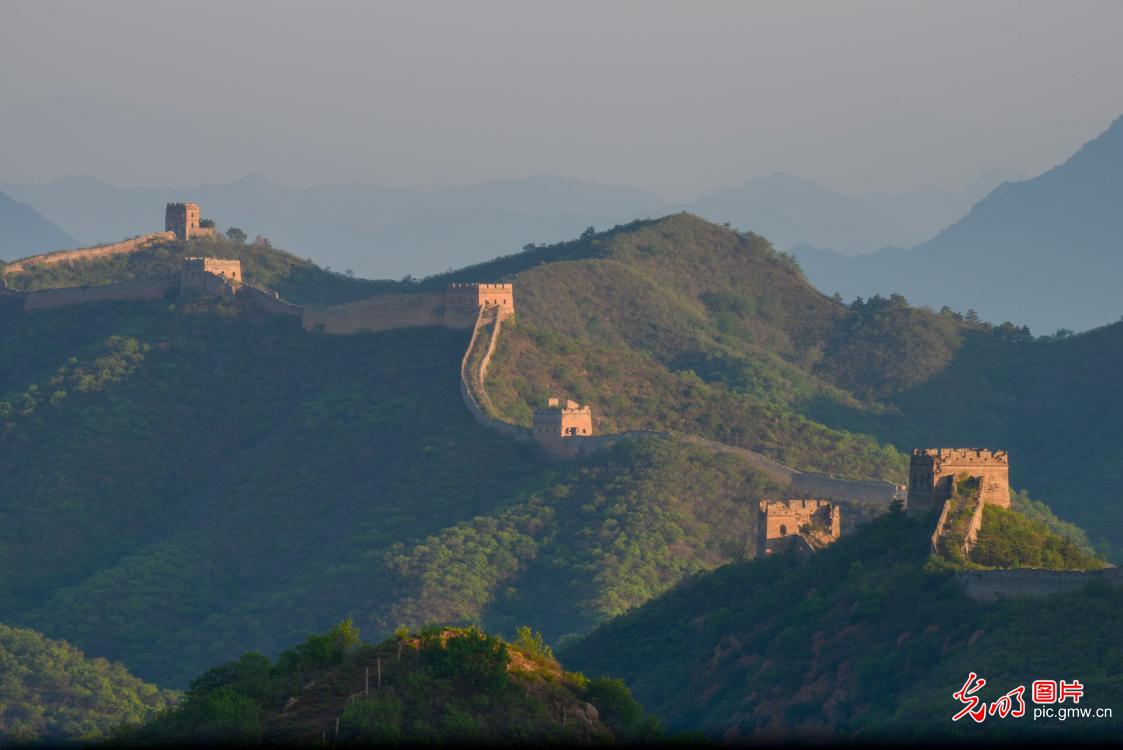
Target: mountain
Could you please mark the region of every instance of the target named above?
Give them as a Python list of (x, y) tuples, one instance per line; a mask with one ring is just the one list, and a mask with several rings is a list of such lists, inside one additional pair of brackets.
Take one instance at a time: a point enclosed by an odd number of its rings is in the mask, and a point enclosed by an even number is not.
[[(1079, 706), (1108, 707), (1123, 699), (1121, 651), (1104, 647), (1123, 623), (1123, 590), (1104, 586), (1042, 598), (1016, 598), (984, 603), (968, 598), (949, 574), (926, 567), (932, 519), (916, 520), (890, 512), (806, 560), (788, 554), (726, 567), (690, 579), (670, 592), (560, 648), (561, 659), (588, 673), (621, 675), (640, 701), (672, 730), (692, 729), (727, 742), (805, 740), (864, 742), (1111, 742), (1119, 734), (1121, 718), (1034, 720), (1030, 684), (1034, 679), (1079, 680), (1085, 691)], [(983, 723), (950, 720), (965, 705), (952, 697), (973, 672), (987, 681), (979, 697), (988, 704), (1020, 685), (1025, 689), (1025, 718), (988, 716)]]
[[(984, 171), (959, 191), (930, 187), (910, 192), (896, 193), (873, 193), (860, 196), (861, 201), (883, 215), (891, 217), (909, 230), (909, 234), (866, 246), (857, 254), (864, 254), (877, 247), (885, 245), (910, 246), (934, 236), (966, 215), (972, 206), (1003, 182), (1024, 180), (1026, 176), (1017, 171), (1005, 168), (992, 168)], [(834, 245), (850, 254), (849, 247)], [(818, 244), (829, 245), (833, 244), (829, 241)]]
[(683, 208), (717, 222), (729, 222), (767, 236), (781, 250), (799, 243), (843, 248), (847, 253), (861, 253), (886, 244), (909, 245), (927, 238), (960, 217), (999, 173), (987, 173), (960, 194), (934, 189), (899, 195), (844, 196), (797, 177), (776, 173), (677, 207), (646, 191), (541, 175), (521, 179), (489, 181), (430, 192), (348, 183), (295, 188), (278, 185), (255, 173), (231, 184), (205, 184), (190, 188), (119, 188), (88, 177), (65, 177), (47, 185), (1, 184), (15, 196), (64, 221), (86, 244), (111, 241), (160, 228), (164, 201), (194, 199), (221, 227), (238, 226), (251, 234), (266, 234), (274, 243), (313, 257), (322, 265), (374, 277), (424, 276), (514, 251), (530, 242), (548, 244), (576, 235), (589, 226), (605, 227), (644, 216), (658, 216)]
[(825, 189), (805, 179), (781, 173), (775, 173), (769, 176), (755, 179), (738, 188), (713, 193), (690, 205), (689, 209), (698, 215), (716, 222), (729, 222), (739, 227), (748, 228), (765, 236), (778, 248), (785, 249), (799, 243), (836, 247), (848, 254), (866, 252), (871, 248), (893, 243), (908, 235), (908, 229), (891, 216), (860, 200)]
[(255, 174), (229, 184), (205, 184), (186, 189), (170, 187), (120, 188), (89, 177), (66, 177), (43, 186), (5, 183), (2, 188), (65, 222), (85, 244), (113, 241), (162, 228), (164, 202), (193, 199), (222, 229), (236, 225), (251, 235), (265, 234), (275, 243), (315, 257), (321, 265), (356, 271), (359, 275), (377, 278), (428, 275), (516, 250), (529, 242), (553, 242), (575, 235), (591, 225), (603, 226), (665, 211), (667, 203), (651, 193), (544, 175), (517, 180), (494, 181), (430, 192), (348, 183), (296, 188), (281, 186)]
[(281, 653), (274, 664), (262, 654), (247, 653), (196, 678), (181, 706), (121, 738), (122, 744), (211, 746), (231, 744), (312, 745), (328, 741), (347, 744), (550, 744), (581, 745), (662, 739), (661, 727), (645, 713), (621, 681), (608, 678), (589, 680), (582, 675), (564, 671), (538, 634), (523, 628), (514, 644), (473, 629), (432, 626), (415, 633), (400, 628), (393, 637), (376, 645), (359, 642), (358, 631), (348, 620)]
[(956, 223), (908, 252), (882, 252), (845, 261), (827, 252), (796, 251), (814, 283), (829, 293), (837, 290), (846, 298), (898, 292), (919, 304), (976, 310), (984, 319), (1029, 324), (1034, 331), (1049, 333), (1061, 328), (1082, 331), (1119, 319), (1123, 314), (1114, 280), (1123, 269), (1119, 240), (1123, 217), (1123, 123), (1120, 117), (1100, 136), (1089, 142), (1064, 163), (1030, 180), (1000, 185)]
[(780, 172), (755, 179), (737, 188), (717, 191), (683, 207), (709, 220), (747, 228), (768, 238), (777, 248), (785, 250), (797, 245), (834, 248), (844, 256), (859, 255), (887, 245), (909, 246), (929, 238), (963, 216), (972, 205), (1012, 173), (1008, 170), (994, 169), (982, 174), (959, 192), (931, 187), (914, 192), (873, 194), (852, 197), (829, 190), (802, 178)]
[[(452, 281), (510, 281), (516, 286), (516, 319), (504, 325), (486, 383), (494, 409), (506, 421), (528, 426), (533, 409), (553, 395), (592, 404), (597, 433), (647, 429), (661, 436), (630, 440), (576, 461), (559, 463), (476, 423), (460, 399), (458, 371), (469, 336), (463, 331), (422, 327), (340, 336), (305, 331), (295, 318), (268, 315), (240, 298), (103, 303), (31, 312), (0, 309), (0, 494), (5, 522), (0, 525), (0, 619), (66, 639), (166, 686), (184, 686), (193, 675), (251, 649), (270, 655), (346, 616), (377, 636), (430, 621), (480, 625), (504, 635), (531, 624), (552, 643), (570, 639), (661, 594), (695, 573), (755, 556), (758, 517), (754, 500), (785, 492), (751, 450), (795, 468), (848, 478), (905, 481), (909, 447), (936, 444), (986, 445), (1011, 451), (1015, 486), (1049, 502), (1060, 517), (1089, 527), (1094, 545), (1123, 543), (1123, 520), (1112, 493), (1123, 465), (1111, 429), (1123, 415), (1116, 394), (1123, 324), (1059, 340), (1036, 340), (1017, 328), (997, 328), (911, 307), (900, 297), (844, 306), (819, 293), (769, 242), (681, 213), (531, 249), (420, 282), (370, 282), (330, 273), (269, 247), (209, 241), (165, 245), (121, 258), (61, 265), (55, 274), (12, 278), (13, 285), (71, 285), (170, 273), (184, 254), (242, 258), (247, 280), (311, 304), (328, 304), (382, 292), (435, 291)], [(878, 508), (845, 510), (847, 534)]]
[(0, 191), (0, 261), (14, 259), (53, 250), (75, 247), (78, 243), (63, 230), (27, 204), (19, 202)]
[(0, 743), (55, 742), (94, 739), (104, 737), (125, 726), (140, 724), (173, 705), (178, 697), (173, 691), (162, 690), (133, 676), (120, 664), (89, 658), (68, 643), (50, 640), (31, 630), (13, 628), (0, 624), (0, 727)]

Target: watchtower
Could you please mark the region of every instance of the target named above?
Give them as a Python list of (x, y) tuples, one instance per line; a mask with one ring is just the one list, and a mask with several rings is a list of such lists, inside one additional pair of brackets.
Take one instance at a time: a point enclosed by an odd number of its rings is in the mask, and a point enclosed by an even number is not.
[(174, 233), (179, 240), (186, 240), (200, 234), (200, 207), (194, 202), (174, 203), (166, 203), (165, 222), (165, 230)]
[(225, 259), (201, 257), (188, 257), (183, 260), (180, 276), (180, 293), (201, 293), (209, 291), (221, 291), (225, 293), (232, 293), (236, 291), (239, 284), (243, 283), (243, 279), (240, 261), (236, 259)]
[(957, 475), (964, 473), (981, 480), (980, 503), (1010, 508), (1009, 465), (1007, 452), (978, 448), (938, 448), (934, 449), (914, 449), (910, 461), (907, 507), (910, 514), (924, 514), (933, 512), (944, 504), (954, 491), (954, 482)]
[(507, 283), (449, 283), (446, 288), (446, 308), (452, 311), (467, 310), (473, 313), (484, 307), (494, 306), (498, 307), (501, 319), (505, 320), (514, 315), (515, 310), (514, 303), (513, 284)]
[(535, 410), (533, 417), (532, 436), (548, 453), (559, 456), (576, 454), (577, 450), (574, 444), (575, 439), (586, 438), (593, 436), (591, 409), (568, 399), (563, 407), (558, 398), (550, 398), (546, 407)]
[(759, 526), (759, 555), (764, 556), (801, 541), (812, 549), (818, 549), (837, 540), (841, 534), (841, 509), (829, 500), (821, 499), (788, 499), (784, 500), (761, 500), (759, 505), (760, 511)]

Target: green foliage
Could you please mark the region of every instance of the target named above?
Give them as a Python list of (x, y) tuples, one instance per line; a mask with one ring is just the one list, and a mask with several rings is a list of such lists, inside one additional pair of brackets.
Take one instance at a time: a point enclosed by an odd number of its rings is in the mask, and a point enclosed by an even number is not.
[[(585, 687), (512, 664), (506, 643), (475, 628), (461, 629), (433, 625), (416, 634), (406, 633), (401, 640), (409, 645), (405, 656), (398, 656), (393, 640), (376, 647), (353, 642), (338, 659), (319, 659), (296, 679), (284, 655), (274, 666), (258, 654), (247, 654), (235, 661), (212, 669), (193, 682), (185, 702), (142, 727), (120, 735), (122, 744), (312, 744), (321, 742), (323, 728), (338, 723), (338, 740), (348, 744), (503, 742), (521, 744), (533, 741), (566, 744), (612, 741), (617, 736), (603, 722), (577, 718), (587, 697)], [(626, 719), (630, 737), (640, 736), (651, 724), (622, 684), (613, 683), (603, 702)], [(338, 626), (284, 652), (298, 654), (317, 650), (322, 642), (336, 640), (347, 628)]]
[(1056, 533), (1043, 523), (1027, 517), (1016, 511), (987, 504), (983, 512), (983, 522), (971, 555), (972, 562), (988, 567), (1003, 568), (1014, 568), (1021, 567), (1063, 570), (1084, 570), (1104, 567), (1104, 563), (1080, 547), (1073, 539)]
[(420, 648), (423, 659), (435, 676), (452, 680), (457, 684), (471, 690), (483, 690), (489, 693), (497, 693), (508, 685), (506, 669), (509, 659), (505, 643), (474, 628), (449, 634), (438, 627), (421, 631)]
[(850, 313), (841, 320), (824, 354), (823, 360), (816, 369), (833, 382), (862, 397), (873, 398), (891, 396), (923, 382), (950, 363), (953, 354), (962, 343), (956, 319), (909, 307), (904, 297), (894, 294), (887, 298), (875, 296), (866, 301), (857, 300), (850, 307)]
[(540, 632), (534, 631), (528, 626), (523, 625), (517, 629), (514, 644), (530, 659), (540, 664), (554, 663), (555, 659), (552, 650), (545, 642)]
[(622, 679), (616, 678), (599, 677), (589, 681), (585, 694), (587, 699), (597, 708), (604, 720), (624, 737), (633, 737), (643, 728), (644, 716), (643, 708), (635, 698)]
[(90, 740), (107, 736), (119, 727), (138, 724), (173, 705), (178, 696), (173, 692), (159, 689), (132, 676), (122, 665), (101, 659), (91, 659), (66, 642), (50, 640), (33, 631), (0, 625), (0, 744), (41, 741)]
[(380, 744), (392, 744), (402, 740), (403, 703), (396, 694), (386, 693), (369, 698), (361, 698), (352, 702), (345, 708), (341, 717), (341, 737), (347, 740), (358, 741)]

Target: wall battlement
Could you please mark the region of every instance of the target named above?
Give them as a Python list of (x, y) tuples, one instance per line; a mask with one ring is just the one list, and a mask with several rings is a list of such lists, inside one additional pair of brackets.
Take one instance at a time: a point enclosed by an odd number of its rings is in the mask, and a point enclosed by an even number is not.
[(769, 555), (792, 544), (798, 544), (797, 538), (801, 538), (811, 549), (818, 549), (837, 540), (841, 534), (841, 510), (838, 506), (826, 499), (787, 499), (783, 500), (761, 500), (758, 506), (760, 510), (758, 552), (760, 556)]

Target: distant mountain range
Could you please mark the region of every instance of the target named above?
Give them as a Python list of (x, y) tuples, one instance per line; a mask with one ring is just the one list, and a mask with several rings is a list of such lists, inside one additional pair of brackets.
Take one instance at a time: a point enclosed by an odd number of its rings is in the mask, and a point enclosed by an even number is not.
[(912, 244), (926, 239), (958, 218), (1008, 172), (990, 171), (959, 194), (937, 189), (897, 195), (843, 196), (799, 177), (778, 173), (677, 205), (649, 192), (543, 175), (515, 180), (490, 181), (430, 192), (348, 183), (299, 188), (281, 186), (255, 174), (230, 184), (209, 184), (187, 189), (166, 187), (120, 188), (89, 177), (66, 177), (43, 186), (8, 183), (0, 187), (58, 221), (84, 244), (110, 241), (160, 227), (165, 201), (193, 199), (222, 227), (237, 226), (251, 234), (266, 234), (276, 244), (340, 270), (349, 268), (366, 277), (424, 276), (518, 250), (528, 243), (550, 243), (572, 238), (591, 225), (600, 228), (684, 210), (766, 236), (781, 250), (799, 243), (836, 247), (847, 253), (867, 252), (887, 244)]
[(712, 221), (730, 223), (766, 236), (777, 249), (785, 250), (802, 243), (814, 246), (830, 246), (843, 255), (863, 254), (887, 245), (911, 245), (929, 238), (961, 217), (978, 201), (1004, 180), (1021, 176), (1011, 170), (991, 169), (957, 193), (933, 187), (919, 191), (897, 194), (875, 194), (853, 197), (834, 192), (802, 178), (781, 173), (755, 179), (740, 187), (715, 192), (683, 208)]
[(1030, 180), (1000, 185), (959, 221), (910, 251), (890, 247), (856, 258), (847, 258), (840, 252), (805, 246), (796, 247), (794, 252), (812, 281), (826, 293), (840, 292), (844, 298), (899, 292), (915, 303), (937, 307), (947, 305), (962, 312), (972, 308), (984, 319), (996, 322), (1007, 320), (1029, 325), (1037, 333), (1051, 333), (1061, 328), (1081, 331), (1118, 320), (1123, 313), (1119, 279), (1123, 268), (1123, 121), (1122, 117), (1064, 163)]
[(11, 259), (40, 252), (71, 247), (76, 244), (75, 239), (27, 204), (15, 200), (0, 191), (0, 259)]

